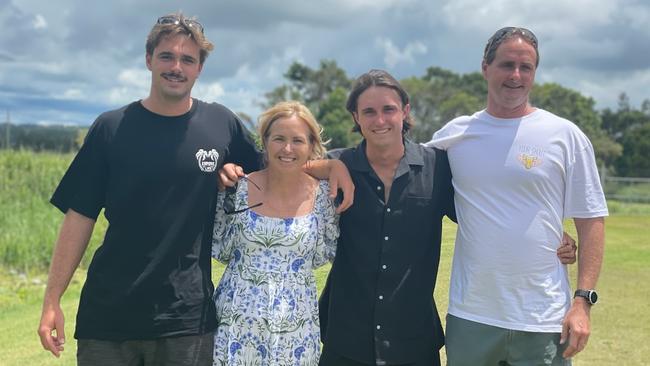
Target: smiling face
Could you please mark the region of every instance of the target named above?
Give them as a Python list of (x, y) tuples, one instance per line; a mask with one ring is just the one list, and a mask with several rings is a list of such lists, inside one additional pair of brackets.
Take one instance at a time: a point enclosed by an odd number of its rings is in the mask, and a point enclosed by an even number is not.
[(309, 159), (313, 151), (313, 144), (311, 143), (310, 130), (306, 123), (293, 114), (292, 116), (284, 118), (280, 118), (273, 122), (268, 131), (268, 136), (264, 142), (267, 155), (269, 169), (289, 169), (302, 171), (302, 167)]
[(152, 73), (151, 97), (164, 101), (175, 102), (186, 100), (190, 98), (191, 90), (202, 69), (200, 62), (200, 48), (194, 40), (186, 35), (181, 34), (162, 39), (151, 55), (147, 54), (146, 59), (147, 67)]
[(376, 148), (386, 148), (401, 145), (402, 141), (402, 132), (404, 120), (410, 110), (410, 105), (403, 106), (400, 98), (397, 92), (393, 88), (372, 86), (359, 95), (357, 103), (357, 111), (352, 113), (356, 122), (369, 147)]
[(528, 104), (528, 97), (534, 82), (537, 56), (534, 47), (520, 38), (513, 38), (502, 43), (498, 48), (494, 59), (489, 65), (483, 62), (482, 67), (482, 73), (488, 84), (488, 97), (487, 110), (493, 116), (501, 118), (514, 118), (523, 116), (529, 113), (531, 108)]

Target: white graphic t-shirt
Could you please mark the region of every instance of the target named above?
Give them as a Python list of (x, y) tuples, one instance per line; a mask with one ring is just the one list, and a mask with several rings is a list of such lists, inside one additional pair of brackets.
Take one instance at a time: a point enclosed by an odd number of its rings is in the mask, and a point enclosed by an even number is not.
[(597, 169), (592, 145), (576, 125), (541, 109), (517, 119), (498, 119), (484, 111), (454, 119), (435, 134), (429, 145), (447, 150), (453, 177), (458, 228), (450, 285), (449, 313), (460, 318), (509, 329), (540, 332), (560, 332), (562, 320), (571, 303), (571, 291), (565, 266), (560, 263), (555, 251), (561, 243), (564, 219), (608, 216), (608, 212)]

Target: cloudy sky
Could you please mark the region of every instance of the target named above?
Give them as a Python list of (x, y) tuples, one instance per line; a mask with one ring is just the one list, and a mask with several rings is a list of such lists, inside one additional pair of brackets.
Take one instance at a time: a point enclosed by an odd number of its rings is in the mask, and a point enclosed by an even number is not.
[(260, 112), (258, 105), (265, 93), (283, 82), (283, 74), (294, 60), (315, 68), (321, 59), (333, 59), (352, 77), (373, 68), (385, 68), (399, 78), (423, 75), (428, 66), (439, 66), (459, 73), (478, 72), (485, 42), (496, 29), (506, 25), (517, 25), (531, 28), (540, 40), (541, 63), (537, 75), (537, 82), (555, 82), (595, 98), (597, 108), (616, 107), (617, 96), (625, 90), (634, 106), (650, 98), (650, 3), (646, 0), (522, 0), (516, 1), (494, 0), (206, 0), (202, 1), (124, 0), (99, 1), (75, 0), (0, 0), (0, 24), (4, 25), (0, 37), (0, 122), (4, 122), (8, 109), (13, 123), (65, 123), (90, 124), (98, 113), (147, 96), (151, 78), (144, 62), (144, 46), (146, 35), (159, 15), (180, 10), (189, 15), (196, 15), (205, 27), (207, 36), (216, 46), (206, 63), (193, 95), (207, 101), (218, 101), (236, 111), (255, 116)]

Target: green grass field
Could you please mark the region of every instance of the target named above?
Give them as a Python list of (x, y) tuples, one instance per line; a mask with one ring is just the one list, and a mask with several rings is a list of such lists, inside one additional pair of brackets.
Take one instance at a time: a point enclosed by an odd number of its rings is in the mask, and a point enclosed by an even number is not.
[[(48, 263), (62, 214), (48, 203), (48, 199), (73, 156), (43, 153), (0, 151), (0, 322), (2, 351), (0, 355), (0, 365), (75, 365), (76, 344), (72, 337), (77, 303), (90, 255), (98, 245), (107, 225), (101, 217), (97, 224), (90, 247), (69, 289), (62, 300), (67, 321), (66, 332), (68, 343), (62, 358), (56, 359), (41, 348), (36, 331), (38, 325)], [(573, 365), (646, 365), (650, 349), (650, 284), (650, 244), (650, 205), (615, 202), (608, 202), (612, 216), (606, 220), (607, 239), (605, 260), (598, 287), (601, 298), (600, 303), (592, 311), (593, 332), (587, 349), (576, 357)], [(456, 225), (447, 221), (443, 234), (442, 257), (435, 296), (443, 321), (446, 312), (448, 281)], [(329, 266), (316, 271), (319, 289), (323, 286)], [(217, 282), (224, 267), (215, 263), (214, 278)]]
[[(650, 347), (648, 342), (650, 331), (650, 310), (649, 295), (650, 272), (647, 268), (650, 263), (650, 248), (646, 242), (650, 234), (650, 216), (615, 216), (607, 219), (607, 241), (605, 261), (598, 287), (602, 301), (592, 309), (593, 332), (587, 348), (574, 359), (574, 365), (646, 365)], [(3, 347), (2, 365), (74, 365), (76, 348), (72, 335), (74, 327), (74, 317), (84, 273), (81, 269), (62, 301), (67, 321), (67, 348), (61, 359), (56, 359), (41, 348), (36, 332), (40, 314), (41, 298), (45, 279), (43, 275), (29, 277), (3, 270), (0, 276), (0, 330), (0, 343)], [(443, 319), (445, 314), (449, 272), (455, 226), (451, 223), (446, 223), (443, 242), (443, 253), (435, 296)], [(324, 267), (316, 271), (319, 288), (323, 285), (329, 267)], [(220, 277), (223, 267), (215, 263), (215, 282)]]

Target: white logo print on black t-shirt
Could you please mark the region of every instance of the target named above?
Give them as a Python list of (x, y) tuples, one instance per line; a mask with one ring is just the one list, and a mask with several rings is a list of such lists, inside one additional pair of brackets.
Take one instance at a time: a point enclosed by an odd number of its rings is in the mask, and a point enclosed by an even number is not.
[(199, 149), (195, 155), (198, 162), (199, 167), (201, 171), (206, 172), (214, 172), (217, 167), (217, 162), (219, 157), (219, 153), (214, 149), (212, 149), (208, 152), (203, 149)]

